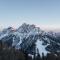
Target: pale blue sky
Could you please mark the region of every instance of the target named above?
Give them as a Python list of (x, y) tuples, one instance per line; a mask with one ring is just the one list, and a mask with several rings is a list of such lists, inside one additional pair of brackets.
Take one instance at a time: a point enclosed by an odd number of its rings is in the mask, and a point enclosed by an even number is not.
[(0, 0), (0, 29), (2, 26), (2, 28), (10, 26), (16, 27), (20, 26), (23, 22), (25, 22), (29, 24), (36, 24), (36, 25), (41, 27), (44, 28), (52, 28), (50, 27), (54, 28), (52, 27), (56, 28), (60, 28), (60, 0)]

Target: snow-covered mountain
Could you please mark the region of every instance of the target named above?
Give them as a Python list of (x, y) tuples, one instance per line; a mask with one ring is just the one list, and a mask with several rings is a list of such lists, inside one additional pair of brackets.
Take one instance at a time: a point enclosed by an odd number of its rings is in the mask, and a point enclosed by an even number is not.
[(36, 25), (30, 25), (25, 23), (21, 25), (18, 29), (14, 29), (11, 27), (10, 27), (6, 29), (2, 29), (4, 30), (0, 32), (0, 40), (4, 41), (3, 42), (8, 44), (8, 45), (13, 47), (13, 46), (17, 49), (21, 49), (28, 52), (29, 53), (33, 54), (34, 53), (38, 53), (38, 50), (41, 55), (42, 55), (43, 52), (46, 56), (47, 53), (54, 52), (59, 52), (60, 50), (60, 39), (58, 39), (55, 33), (51, 32), (47, 32), (43, 31), (38, 27), (34, 26)]

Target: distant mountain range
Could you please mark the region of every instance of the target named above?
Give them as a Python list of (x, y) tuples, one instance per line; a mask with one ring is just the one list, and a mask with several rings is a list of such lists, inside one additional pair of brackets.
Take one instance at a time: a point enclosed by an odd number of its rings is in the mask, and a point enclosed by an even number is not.
[(8, 29), (2, 29), (4, 30), (0, 31), (0, 40), (6, 43), (10, 46), (15, 47), (17, 49), (21, 49), (25, 51), (26, 51), (31, 54), (36, 53), (38, 53), (38, 50), (41, 56), (43, 52), (45, 56), (47, 53), (54, 52), (55, 53), (56, 52), (60, 52), (60, 33), (50, 32), (52, 31), (47, 32), (43, 31), (38, 27), (34, 26), (36, 25), (31, 25), (24, 23), (17, 29), (15, 29), (11, 27), (6, 28)]

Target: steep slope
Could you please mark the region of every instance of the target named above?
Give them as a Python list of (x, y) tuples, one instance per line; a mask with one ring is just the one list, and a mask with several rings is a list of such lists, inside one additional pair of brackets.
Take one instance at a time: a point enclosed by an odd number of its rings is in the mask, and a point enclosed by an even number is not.
[(27, 52), (28, 53), (35, 54), (33, 53), (38, 53), (37, 49), (38, 51), (39, 49), (39, 53), (42, 55), (43, 52), (45, 55), (49, 52), (59, 52), (60, 50), (60, 40), (56, 38), (56, 35), (51, 33), (52, 32), (47, 33), (49, 32), (45, 32), (40, 29), (41, 28), (34, 26), (36, 25), (30, 25), (25, 23), (23, 24), (19, 27), (19, 28), (15, 30), (11, 27), (8, 28), (3, 30), (4, 31), (0, 32), (0, 40), (1, 40), (6, 43), (10, 46), (13, 46), (17, 49), (21, 49)]

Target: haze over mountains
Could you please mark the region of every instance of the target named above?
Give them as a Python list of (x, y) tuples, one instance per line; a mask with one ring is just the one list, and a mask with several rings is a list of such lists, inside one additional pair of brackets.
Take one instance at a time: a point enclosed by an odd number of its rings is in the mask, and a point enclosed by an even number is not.
[[(57, 33), (60, 32), (60, 28), (56, 26), (50, 25), (44, 25), (38, 24), (34, 24), (37, 28), (38, 26), (41, 30), (48, 31), (46, 32), (52, 31)], [(13, 25), (3, 26), (1, 24), (0, 29), (1, 32), (4, 28), (5, 29), (9, 27), (13, 27), (14, 29), (18, 29), (20, 25), (21, 27), (22, 24), (23, 23), (19, 24), (16, 25), (15, 23), (14, 25), (12, 24)], [(31, 23), (30, 25), (32, 25)], [(26, 22), (26, 24), (27, 24), (27, 23)], [(29, 23), (28, 22), (28, 24), (29, 24)]]

